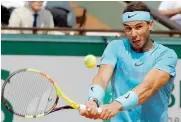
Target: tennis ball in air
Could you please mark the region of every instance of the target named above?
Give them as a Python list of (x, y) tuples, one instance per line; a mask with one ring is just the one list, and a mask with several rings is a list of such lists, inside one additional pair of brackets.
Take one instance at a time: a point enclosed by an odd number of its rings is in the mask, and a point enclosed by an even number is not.
[(86, 67), (88, 68), (92, 68), (96, 67), (96, 62), (97, 64), (96, 57), (93, 55), (90, 54), (86, 56), (84, 61), (86, 62), (84, 62)]

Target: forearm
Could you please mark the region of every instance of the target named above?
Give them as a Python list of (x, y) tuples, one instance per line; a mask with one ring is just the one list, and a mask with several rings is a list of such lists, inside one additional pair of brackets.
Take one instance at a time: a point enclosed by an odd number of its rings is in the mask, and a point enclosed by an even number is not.
[(152, 70), (148, 72), (148, 73), (143, 80), (141, 84), (140, 84), (133, 89), (129, 91), (125, 94), (115, 99), (115, 101), (119, 102), (122, 106), (123, 110), (131, 109), (132, 108), (136, 107), (136, 106), (144, 103), (152, 96), (162, 87), (167, 83), (170, 78), (170, 75), (167, 73), (158, 69), (152, 69)]
[(156, 91), (157, 90), (155, 90), (151, 87), (144, 84), (140, 84), (140, 85), (133, 89), (133, 91), (135, 91), (137, 93), (138, 97), (138, 104), (142, 104), (146, 102)]
[(113, 71), (113, 67), (109, 65), (102, 65), (99, 70), (96, 76), (93, 78), (92, 83), (93, 84), (97, 84), (101, 86), (105, 91), (112, 75)]
[(105, 80), (103, 77), (99, 76), (96, 76), (93, 78), (92, 85), (95, 84), (97, 84), (101, 86), (104, 90), (105, 92), (106, 90), (106, 89), (108, 82), (106, 81)]
[(109, 82), (113, 72), (113, 67), (109, 65), (101, 65), (97, 74), (93, 79), (92, 84), (89, 88), (89, 98), (88, 98), (89, 100), (94, 99), (94, 98), (98, 100), (98, 102), (99, 106), (102, 101), (104, 97), (108, 82)]
[(177, 8), (175, 9), (169, 10), (167, 11), (163, 10), (159, 10), (161, 14), (165, 15), (166, 16), (171, 17), (177, 14), (180, 14), (181, 12), (181, 8)]
[(157, 69), (152, 69), (147, 75), (144, 79), (141, 84), (134, 88), (133, 91), (135, 91), (138, 96), (138, 104), (142, 104), (144, 103), (152, 96), (162, 87), (167, 83), (170, 78), (170, 75), (168, 73), (161, 71)]

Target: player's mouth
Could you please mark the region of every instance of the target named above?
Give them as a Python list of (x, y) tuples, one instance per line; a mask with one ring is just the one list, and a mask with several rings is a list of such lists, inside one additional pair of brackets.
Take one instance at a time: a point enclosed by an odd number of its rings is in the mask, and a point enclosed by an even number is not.
[(139, 45), (140, 41), (141, 40), (136, 40), (132, 42), (134, 43), (132, 44)]

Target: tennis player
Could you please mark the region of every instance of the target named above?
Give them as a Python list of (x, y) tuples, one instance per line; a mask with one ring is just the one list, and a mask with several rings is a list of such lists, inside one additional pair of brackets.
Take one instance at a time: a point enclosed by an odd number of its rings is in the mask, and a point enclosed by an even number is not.
[[(101, 64), (97, 74), (93, 79), (92, 84), (89, 89), (89, 96), (88, 101), (86, 104), (86, 111), (80, 111), (81, 115), (91, 119), (100, 119), (107, 120), (111, 119), (111, 122), (168, 122), (168, 107), (170, 95), (172, 91), (173, 87), (173, 83), (176, 73), (175, 69), (177, 62), (177, 56), (174, 50), (168, 48), (162, 45), (157, 43), (152, 39), (150, 37), (150, 30), (152, 30), (153, 25), (153, 21), (150, 13), (150, 9), (145, 5), (140, 2), (131, 2), (126, 8), (123, 13), (122, 20), (123, 20), (124, 30), (127, 38), (122, 40), (115, 40), (110, 42), (104, 51), (103, 56), (102, 54)], [(111, 81), (112, 87), (113, 100), (112, 103), (100, 106), (103, 100), (105, 93), (106, 88), (109, 81)], [(102, 112), (100, 115), (97, 111), (97, 107), (102, 107)]]

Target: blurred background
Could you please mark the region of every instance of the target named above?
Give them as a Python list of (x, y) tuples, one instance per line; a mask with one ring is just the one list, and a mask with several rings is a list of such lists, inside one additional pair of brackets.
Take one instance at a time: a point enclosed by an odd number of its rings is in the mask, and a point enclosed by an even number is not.
[[(107, 44), (114, 39), (121, 39), (125, 38), (122, 22), (122, 13), (126, 6), (130, 1), (33, 1), (9, 1), (3, 0), (1, 3), (1, 80), (1, 85), (11, 72), (21, 68), (33, 68), (38, 69), (50, 75), (58, 84), (65, 94), (78, 103), (85, 103), (87, 100), (88, 88), (91, 83), (91, 80), (96, 73), (97, 69), (89, 69), (84, 66), (84, 57), (89, 54), (92, 54), (96, 56), (98, 62)], [(141, 1), (144, 3), (151, 9), (151, 14), (154, 19), (154, 27), (151, 33), (151, 38), (157, 42), (175, 50), (179, 58), (177, 66), (177, 76), (175, 80), (175, 85), (173, 93), (171, 96), (169, 108), (169, 118), (168, 122), (181, 122), (181, 43), (181, 1)], [(42, 122), (58, 121), (69, 122), (101, 122), (101, 120), (90, 120), (80, 116), (77, 111), (68, 110), (55, 113), (42, 118), (34, 119), (26, 119), (14, 116), (10, 113), (1, 105), (1, 122)], [(111, 100), (111, 87), (108, 86), (104, 103), (109, 103)]]

